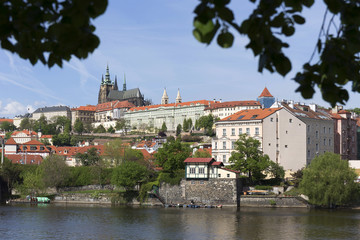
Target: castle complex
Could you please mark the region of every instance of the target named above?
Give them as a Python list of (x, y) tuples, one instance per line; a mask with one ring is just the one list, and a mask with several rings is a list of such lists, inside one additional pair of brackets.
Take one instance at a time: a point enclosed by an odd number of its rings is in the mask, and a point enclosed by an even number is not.
[(128, 101), (136, 106), (144, 106), (144, 97), (141, 93), (139, 88), (136, 88), (127, 90), (125, 75), (124, 78), (123, 88), (121, 92), (118, 89), (117, 78), (115, 75), (115, 81), (111, 81), (110, 76), (109, 69), (108, 65), (106, 69), (105, 79), (102, 77), (98, 98), (98, 104), (100, 104), (108, 102), (117, 100), (122, 101)]

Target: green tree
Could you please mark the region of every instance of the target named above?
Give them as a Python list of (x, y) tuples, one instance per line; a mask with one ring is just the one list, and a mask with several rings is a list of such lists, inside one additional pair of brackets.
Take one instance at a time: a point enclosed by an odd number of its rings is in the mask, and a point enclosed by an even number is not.
[(111, 183), (115, 185), (120, 187), (124, 187), (127, 191), (129, 190), (133, 190), (136, 185), (144, 182), (148, 179), (149, 175), (149, 173), (146, 167), (136, 162), (130, 161), (126, 161), (119, 166), (114, 169), (111, 181)]
[(71, 1), (67, 1), (53, 0), (44, 2), (42, 1), (30, 1), (21, 0), (17, 1), (2, 1), (0, 4), (0, 9), (2, 9), (2, 16), (7, 16), (0, 19), (0, 27), (7, 30), (1, 32), (0, 37), (1, 47), (19, 55), (22, 59), (27, 59), (34, 65), (40, 60), (43, 64), (51, 67), (55, 64), (61, 67), (64, 60), (69, 61), (73, 55), (80, 59), (87, 58), (89, 53), (93, 52), (100, 42), (97, 36), (93, 34), (95, 27), (91, 23), (91, 21), (105, 12), (107, 5), (107, 0)]
[[(223, 1), (209, 0), (200, 0), (200, 4), (195, 8), (194, 29), (193, 34), (198, 41), (209, 45), (213, 39), (217, 37), (217, 43), (224, 48), (232, 47), (234, 36), (230, 31), (231, 29), (250, 38), (246, 48), (251, 49), (255, 57), (259, 57), (258, 71), (261, 72), (265, 69), (272, 73), (277, 72), (284, 77), (292, 70), (291, 60), (284, 54), (284, 50), (290, 46), (285, 39), (294, 35), (296, 26), (304, 24), (306, 20), (301, 14), (304, 8), (311, 8), (315, 0), (291, 1), (285, 0), (271, 1), (263, 0), (257, 1), (251, 0), (255, 8), (248, 18), (239, 23), (235, 19), (235, 15), (229, 7), (230, 0)], [(296, 74), (294, 80), (300, 85), (296, 91), (301, 93), (303, 97), (307, 99), (312, 98), (315, 92), (314, 87), (317, 86), (322, 94), (323, 99), (333, 106), (337, 103), (345, 104), (349, 97), (344, 85), (350, 82), (352, 83), (352, 91), (360, 92), (358, 72), (360, 68), (359, 58), (360, 46), (358, 39), (360, 32), (360, 22), (353, 19), (360, 14), (360, 9), (357, 1), (335, 0), (337, 1), (324, 1), (327, 8), (320, 31), (319, 38), (314, 41), (315, 52), (309, 58), (310, 60), (303, 65), (303, 71)], [(327, 18), (327, 14), (333, 15)], [(313, 57), (317, 53), (317, 58)]]
[(81, 135), (84, 131), (84, 126), (82, 121), (78, 118), (75, 120), (74, 127), (74, 131), (79, 134)]
[(114, 130), (113, 126), (110, 126), (107, 130), (108, 133), (115, 133), (115, 128)]
[(93, 127), (91, 123), (85, 123), (84, 126), (84, 131), (87, 133), (91, 133), (93, 131)]
[(308, 167), (304, 169), (302, 179), (300, 183), (300, 188), (303, 193), (309, 197), (309, 202), (316, 205), (325, 206), (332, 208), (338, 205), (343, 205), (348, 203), (358, 197), (359, 191), (358, 185), (355, 181), (357, 174), (349, 166), (347, 161), (341, 159), (339, 155), (327, 152), (313, 159)]
[(107, 142), (105, 145), (105, 155), (116, 165), (114, 166), (118, 166), (123, 162), (125, 153), (125, 149), (129, 148), (125, 145), (123, 143), (121, 140), (122, 139), (117, 139)]
[(198, 149), (193, 155), (194, 158), (210, 158), (212, 157), (210, 153), (207, 151), (202, 150)]
[(119, 131), (121, 131), (126, 134), (127, 133), (127, 129), (128, 127), (125, 120), (124, 119), (120, 119), (120, 120), (116, 122), (115, 129)]
[(266, 175), (263, 173), (270, 167), (270, 160), (268, 155), (264, 155), (262, 151), (259, 149), (261, 145), (260, 141), (253, 138), (247, 136), (246, 134), (243, 134), (239, 136), (239, 139), (235, 143), (235, 151), (231, 152), (231, 157), (229, 158), (229, 162), (232, 163), (231, 168), (247, 174), (250, 180), (255, 181), (262, 180)]
[(161, 167), (162, 167), (165, 172), (174, 173), (176, 170), (185, 168), (185, 165), (184, 160), (189, 157), (191, 156), (191, 149), (187, 146), (189, 145), (182, 144), (180, 140), (178, 138), (178, 140), (165, 143), (161, 149), (160, 147), (158, 151), (155, 155), (156, 163)]
[(53, 144), (53, 145), (58, 146), (69, 146), (71, 145), (70, 140), (71, 142), (71, 138), (70, 134), (69, 134), (65, 132), (66, 133), (59, 134), (57, 135), (53, 135), (53, 140), (52, 138)]
[(67, 182), (70, 175), (69, 168), (66, 164), (65, 162), (65, 158), (61, 156), (57, 155), (51, 155), (44, 159), (39, 168), (42, 178), (45, 187), (53, 187), (57, 188), (65, 185), (66, 181)]
[[(6, 181), (9, 192), (11, 192), (11, 191), (17, 182), (18, 183), (20, 180), (20, 176), (21, 170), (18, 164), (13, 164), (10, 160), (5, 157), (4, 158), (4, 162), (0, 169), (0, 174), (2, 178)], [(1, 154), (0, 152), (0, 156), (1, 158)]]
[(277, 163), (272, 161), (269, 161), (269, 165), (266, 171), (266, 173), (271, 175), (273, 178), (278, 179), (284, 179), (285, 173), (285, 172), (284, 168)]
[(176, 136), (179, 136), (180, 135), (182, 130), (182, 126), (179, 124), (178, 123), (176, 130)]
[(167, 127), (165, 122), (163, 122), (161, 129), (162, 132), (167, 132)]
[(0, 123), (0, 129), (1, 129), (5, 131), (14, 131), (16, 128), (16, 126), (12, 123), (5, 121), (4, 121)]
[(58, 131), (59, 132), (63, 132), (70, 133), (71, 131), (71, 120), (65, 116), (58, 116), (53, 119), (53, 122), (55, 122), (56, 127)]
[(188, 132), (189, 130), (188, 122), (186, 118), (184, 118), (183, 123), (182, 127), (183, 125), (183, 130), (184, 132)]
[(213, 136), (214, 134), (213, 127), (214, 123), (214, 119), (213, 115), (210, 114), (210, 115), (203, 116), (199, 118), (196, 122), (196, 128), (199, 129), (204, 129), (204, 133), (209, 136)]
[(22, 119), (20, 123), (20, 127), (18, 127), (22, 130), (29, 129), (33, 129), (33, 126), (34, 122), (28, 118), (23, 118), (25, 119)]
[(106, 133), (106, 129), (101, 125), (100, 125), (94, 129), (94, 133)]
[(76, 159), (80, 160), (81, 164), (85, 166), (97, 165), (100, 162), (101, 158), (97, 151), (98, 150), (94, 147), (91, 148), (86, 151), (88, 152), (82, 153), (77, 153), (75, 156)]

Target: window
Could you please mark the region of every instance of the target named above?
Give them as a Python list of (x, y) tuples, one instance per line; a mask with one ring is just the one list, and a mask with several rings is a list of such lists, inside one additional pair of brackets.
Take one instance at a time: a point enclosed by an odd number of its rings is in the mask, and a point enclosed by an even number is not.
[(286, 129), (286, 134), (288, 134), (288, 131)]
[(235, 141), (232, 141), (232, 145), (231, 149), (235, 149)]
[(316, 131), (316, 138), (317, 140), (319, 136), (319, 132), (317, 131)]
[(223, 155), (223, 161), (225, 164), (226, 160), (226, 155)]
[(255, 129), (255, 135), (259, 135), (259, 128), (257, 126)]
[(291, 119), (289, 119), (289, 123), (292, 123), (294, 121)]
[(246, 128), (246, 134), (249, 135), (250, 135), (250, 128)]
[(242, 133), (242, 128), (239, 128), (239, 135), (243, 134)]
[(310, 150), (308, 150), (307, 153), (307, 158), (310, 158)]
[(226, 129), (223, 129), (223, 136), (226, 136)]
[(328, 131), (329, 135), (331, 132), (331, 128), (328, 129), (329, 133)]
[(230, 174), (227, 174), (228, 179), (230, 176)]
[(308, 137), (307, 140), (307, 144), (310, 144), (311, 142), (310, 137)]
[(218, 174), (218, 177), (221, 178), (221, 174)]
[(331, 139), (329, 139), (329, 146), (331, 146)]
[(190, 168), (190, 174), (195, 174), (195, 168)]
[(319, 145), (320, 144), (316, 143), (316, 152), (320, 151), (319, 150)]
[(215, 144), (214, 148), (217, 149), (217, 142), (215, 142)]
[(288, 148), (288, 145), (285, 145), (285, 148)]
[(326, 139), (324, 137), (323, 142), (324, 147), (326, 144)]
[(226, 141), (223, 141), (223, 149), (226, 149)]
[(213, 156), (216, 162), (217, 160), (217, 155)]
[(270, 121), (273, 122), (273, 118), (270, 118)]
[(323, 127), (323, 132), (325, 135), (326, 131), (326, 127)]
[(205, 170), (206, 169), (202, 167), (200, 168), (199, 169), (199, 174), (204, 174)]
[(232, 128), (231, 131), (231, 135), (234, 136), (235, 136), (235, 128)]
[(310, 132), (310, 125), (307, 125), (307, 131)]

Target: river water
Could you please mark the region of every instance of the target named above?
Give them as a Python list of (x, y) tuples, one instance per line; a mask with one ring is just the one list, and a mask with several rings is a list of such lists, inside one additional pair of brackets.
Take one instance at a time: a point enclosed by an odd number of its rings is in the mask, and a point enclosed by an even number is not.
[(0, 239), (332, 239), (360, 239), (360, 210), (324, 210), (285, 208), (242, 208), (238, 210), (234, 208), (210, 209), (190, 209), (138, 207), (117, 207), (93, 205), (61, 205), (57, 204), (41, 205), (15, 205), (0, 206)]

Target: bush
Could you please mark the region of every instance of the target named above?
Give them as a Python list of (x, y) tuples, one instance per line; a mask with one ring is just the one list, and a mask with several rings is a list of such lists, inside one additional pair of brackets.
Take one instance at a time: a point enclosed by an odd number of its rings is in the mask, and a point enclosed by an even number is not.
[(175, 171), (172, 175), (172, 173), (168, 173), (164, 172), (160, 173), (159, 178), (159, 182), (169, 183), (171, 185), (179, 185), (182, 178), (183, 179), (185, 175), (185, 170), (181, 170), (183, 169)]
[(273, 186), (256, 185), (255, 188), (255, 190), (272, 190), (273, 188)]
[(203, 139), (199, 136), (186, 135), (182, 136), (182, 141), (185, 142), (201, 142), (202, 140)]

